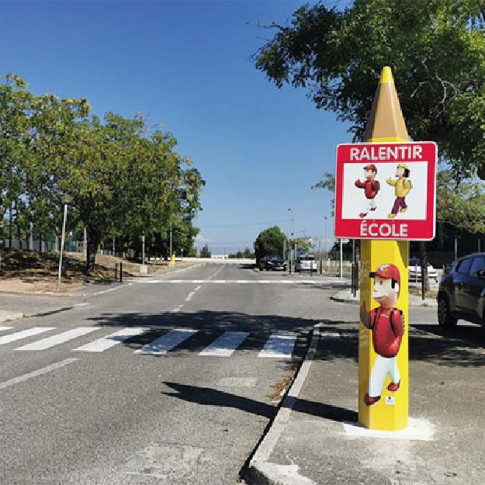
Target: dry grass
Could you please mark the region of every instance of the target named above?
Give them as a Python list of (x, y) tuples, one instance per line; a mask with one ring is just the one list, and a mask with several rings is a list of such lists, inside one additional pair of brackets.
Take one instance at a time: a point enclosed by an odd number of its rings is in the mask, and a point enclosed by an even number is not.
[[(44, 254), (33, 251), (23, 250), (7, 250), (1, 253), (0, 280), (0, 291), (44, 293), (56, 290), (57, 284), (59, 257), (58, 253), (50, 253)], [(65, 253), (63, 257), (62, 286), (63, 291), (68, 291), (86, 284), (100, 284), (113, 282), (115, 278), (115, 265), (123, 262), (123, 276), (139, 276), (140, 264), (116, 257), (104, 255), (97, 255), (95, 268), (88, 277), (85, 273), (85, 267), (86, 261), (83, 253)], [(149, 274), (168, 266), (168, 262), (158, 260), (157, 264), (147, 264)]]

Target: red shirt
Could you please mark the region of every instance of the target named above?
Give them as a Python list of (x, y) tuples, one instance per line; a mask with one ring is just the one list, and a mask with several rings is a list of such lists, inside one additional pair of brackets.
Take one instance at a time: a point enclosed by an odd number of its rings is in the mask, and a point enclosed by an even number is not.
[(380, 185), (378, 181), (374, 180), (366, 180), (362, 183), (359, 179), (355, 182), (355, 186), (359, 188), (364, 188), (366, 198), (371, 199), (375, 198), (380, 188)]
[(373, 333), (373, 344), (375, 352), (383, 357), (389, 358), (397, 355), (399, 351), (404, 331), (404, 317), (401, 311), (396, 309), (378, 307), (369, 313), (370, 323), (369, 327)]

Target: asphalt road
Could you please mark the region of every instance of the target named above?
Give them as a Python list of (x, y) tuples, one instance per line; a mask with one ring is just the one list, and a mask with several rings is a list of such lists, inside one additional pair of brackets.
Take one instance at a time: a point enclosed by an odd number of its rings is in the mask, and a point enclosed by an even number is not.
[(263, 434), (277, 408), (272, 401), (279, 384), (293, 375), (305, 350), (310, 330), (319, 321), (356, 321), (356, 307), (329, 301), (329, 296), (337, 291), (333, 285), (316, 277), (260, 272), (238, 266), (208, 264), (165, 276), (154, 277), (111, 288), (100, 295), (71, 300), (73, 308), (3, 324), (0, 330), (0, 430), (0, 484), (69, 484), (236, 483), (241, 468)]

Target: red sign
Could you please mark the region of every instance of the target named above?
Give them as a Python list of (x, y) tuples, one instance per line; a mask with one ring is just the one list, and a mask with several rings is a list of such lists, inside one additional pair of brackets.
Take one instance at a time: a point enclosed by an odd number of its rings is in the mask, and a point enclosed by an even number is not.
[(436, 205), (435, 200), (437, 149), (435, 142), (409, 142), (407, 143), (377, 143), (343, 144), (337, 146), (335, 217), (335, 236), (339, 238), (362, 239), (422, 240), (430, 240), (434, 238)]

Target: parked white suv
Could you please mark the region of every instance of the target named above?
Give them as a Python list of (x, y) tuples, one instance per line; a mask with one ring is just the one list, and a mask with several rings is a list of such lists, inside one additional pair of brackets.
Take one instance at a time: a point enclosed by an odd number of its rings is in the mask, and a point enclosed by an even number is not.
[(302, 255), (297, 258), (295, 265), (295, 272), (306, 271), (313, 272), (318, 270), (318, 263), (313, 255)]

